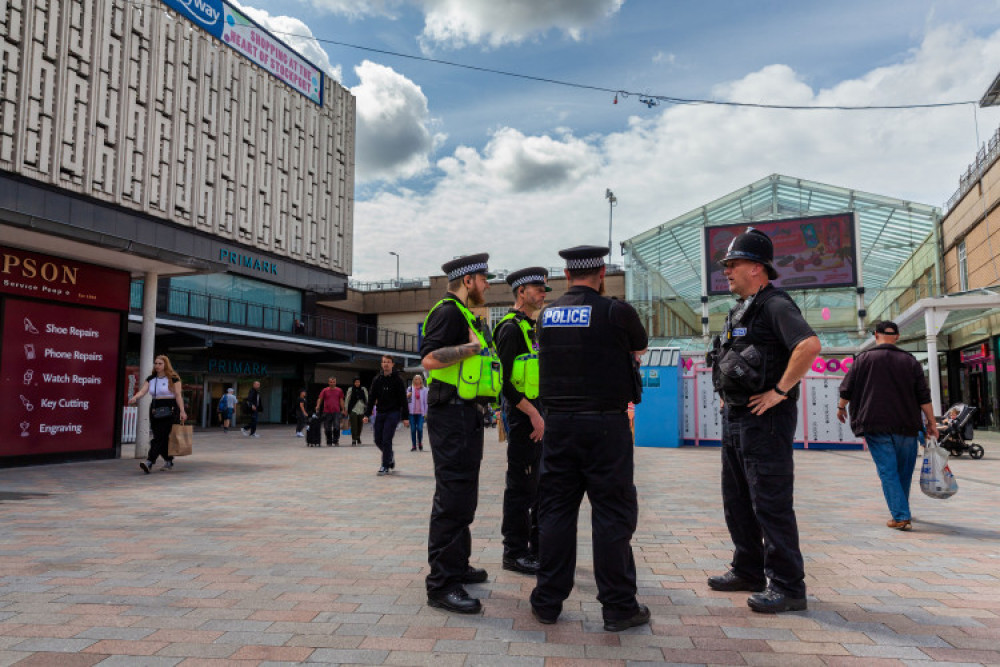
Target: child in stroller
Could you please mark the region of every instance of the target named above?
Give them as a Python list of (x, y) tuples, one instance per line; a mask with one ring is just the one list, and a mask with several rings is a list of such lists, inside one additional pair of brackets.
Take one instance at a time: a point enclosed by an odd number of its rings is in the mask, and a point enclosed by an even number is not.
[(971, 441), (974, 436), (972, 418), (977, 408), (961, 403), (955, 403), (939, 421), (939, 429), (941, 436), (938, 444), (953, 456), (958, 457), (967, 452), (974, 459), (981, 459), (985, 453), (983, 447)]

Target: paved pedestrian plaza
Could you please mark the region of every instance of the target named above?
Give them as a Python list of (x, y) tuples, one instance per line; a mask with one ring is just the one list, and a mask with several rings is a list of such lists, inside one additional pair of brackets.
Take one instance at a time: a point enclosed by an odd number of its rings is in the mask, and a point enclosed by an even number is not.
[(291, 427), (264, 427), (258, 440), (231, 433), (196, 433), (195, 455), (177, 460), (176, 469), (143, 476), (134, 458), (0, 470), (0, 665), (272, 665), (296, 663), (422, 665), (603, 665), (688, 664), (887, 665), (935, 663), (1000, 664), (1000, 442), (987, 442), (984, 460), (952, 460), (961, 491), (943, 502), (912, 491), (914, 530), (906, 534), (886, 528), (887, 512), (873, 465), (865, 452), (797, 451), (796, 504), (806, 565), (809, 610), (773, 616), (752, 613), (743, 595), (709, 591), (705, 576), (726, 571), (731, 548), (721, 512), (718, 449), (637, 449), (635, 462), (641, 514), (633, 544), (639, 575), (639, 599), (652, 609), (652, 624), (616, 634), (603, 631), (592, 570), (588, 509), (581, 518), (577, 584), (557, 625), (543, 626), (534, 621), (527, 601), (534, 579), (502, 570), (500, 524), (505, 460), (504, 447), (489, 429), (473, 538), (473, 564), (489, 570), (489, 582), (468, 589), (485, 600), (483, 615), (461, 617), (425, 606), (426, 536), (434, 480), (430, 452), (410, 453), (407, 431), (397, 433), (397, 474), (378, 478), (379, 456), (366, 431), (363, 447), (307, 448)]

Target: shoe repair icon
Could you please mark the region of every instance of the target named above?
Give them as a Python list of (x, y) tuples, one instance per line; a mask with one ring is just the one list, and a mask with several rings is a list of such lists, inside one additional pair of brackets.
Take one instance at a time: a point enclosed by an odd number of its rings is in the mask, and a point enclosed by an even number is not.
[(24, 317), (24, 323), (25, 331), (34, 334), (38, 334), (39, 332), (28, 317)]
[(20, 422), (21, 433), (21, 437), (29, 437), (30, 435), (29, 429), (31, 425), (29, 422)]
[(27, 343), (29, 344), (24, 344), (25, 355), (27, 360), (35, 360), (35, 349), (33, 344)]
[(23, 405), (28, 412), (33, 411), (34, 407), (32, 403), (26, 398), (22, 395), (18, 395)]
[(25, 371), (23, 377), (23, 381), (24, 385), (30, 385), (31, 381), (32, 381), (34, 372), (32, 368)]

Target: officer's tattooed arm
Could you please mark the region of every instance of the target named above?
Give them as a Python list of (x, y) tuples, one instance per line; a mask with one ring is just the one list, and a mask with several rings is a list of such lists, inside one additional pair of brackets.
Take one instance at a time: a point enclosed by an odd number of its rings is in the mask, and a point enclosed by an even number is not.
[(480, 343), (474, 333), (470, 331), (470, 342), (460, 345), (440, 348), (429, 353), (423, 358), (422, 363), (423, 367), (427, 370), (437, 370), (446, 367), (477, 354), (480, 349)]

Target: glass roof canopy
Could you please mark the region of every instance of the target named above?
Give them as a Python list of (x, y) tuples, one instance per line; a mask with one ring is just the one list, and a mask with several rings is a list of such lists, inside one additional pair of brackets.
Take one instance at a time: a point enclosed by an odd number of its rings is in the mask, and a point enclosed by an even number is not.
[[(701, 349), (701, 299), (703, 291), (702, 244), (703, 228), (717, 225), (836, 213), (855, 212), (860, 230), (860, 271), (865, 303), (870, 303), (889, 287), (894, 292), (910, 285), (890, 285), (890, 281), (900, 268), (938, 227), (942, 215), (939, 208), (869, 193), (774, 174), (623, 242), (627, 269), (627, 297), (641, 313), (665, 304), (696, 331), (697, 342), (687, 337), (664, 336), (664, 332), (650, 331), (651, 335), (668, 344)], [(854, 288), (790, 291), (826, 347), (853, 348), (864, 338), (858, 334), (856, 292)], [(725, 313), (732, 305), (732, 297), (715, 295), (708, 300), (710, 315)], [(827, 307), (827, 320), (820, 316)], [(838, 315), (829, 318), (830, 310)]]

